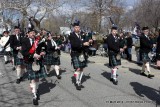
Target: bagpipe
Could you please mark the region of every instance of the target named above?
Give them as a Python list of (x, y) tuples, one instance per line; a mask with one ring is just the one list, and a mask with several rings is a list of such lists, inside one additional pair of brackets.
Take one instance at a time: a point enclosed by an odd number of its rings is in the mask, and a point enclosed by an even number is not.
[[(40, 70), (43, 65), (42, 64), (42, 60), (41, 59), (42, 57), (39, 59), (34, 58), (34, 54), (36, 54), (36, 51), (38, 47), (39, 47), (41, 43), (45, 42), (44, 38), (43, 38), (39, 35), (37, 35), (33, 44), (29, 51), (29, 55), (30, 53), (29, 58), (33, 58), (34, 59), (32, 63), (32, 70), (36, 72), (40, 71)], [(45, 50), (41, 50), (41, 52), (43, 51)]]

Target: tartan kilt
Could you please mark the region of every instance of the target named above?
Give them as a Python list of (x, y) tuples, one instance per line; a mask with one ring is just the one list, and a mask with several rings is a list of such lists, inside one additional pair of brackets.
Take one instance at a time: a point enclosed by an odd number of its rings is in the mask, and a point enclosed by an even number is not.
[(47, 76), (45, 68), (42, 64), (42, 66), (40, 70), (41, 71), (34, 72), (36, 71), (33, 71), (32, 67), (32, 63), (27, 63), (26, 67), (28, 74), (28, 79), (31, 80), (42, 78), (45, 78)]
[(17, 65), (26, 65), (23, 59), (18, 58), (17, 54), (13, 54), (14, 60), (14, 64)]
[(44, 61), (44, 65), (60, 65), (60, 57), (56, 58), (55, 59), (52, 53), (49, 54), (47, 54), (44, 56), (44, 60), (42, 61)]
[(78, 57), (80, 56), (72, 56), (71, 60), (73, 65), (74, 69), (83, 68), (85, 68), (87, 65), (86, 61), (80, 62), (79, 58)]
[(110, 63), (112, 68), (113, 67), (117, 66), (121, 64), (121, 60), (117, 60), (116, 57), (116, 55), (109, 55), (110, 59), (109, 57)]
[(12, 56), (12, 53), (9, 51), (4, 51), (4, 55), (11, 56)]
[(141, 53), (142, 57), (142, 61), (145, 62), (143, 63), (150, 62), (150, 57), (149, 59), (148, 53)]

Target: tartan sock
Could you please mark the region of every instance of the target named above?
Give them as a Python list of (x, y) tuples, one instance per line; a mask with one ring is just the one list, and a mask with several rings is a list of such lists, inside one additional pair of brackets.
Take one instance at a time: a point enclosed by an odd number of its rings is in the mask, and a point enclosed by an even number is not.
[(55, 70), (58, 77), (59, 74), (59, 66), (57, 65), (55, 65)]
[(19, 66), (16, 67), (17, 74), (17, 78), (20, 79), (21, 75), (21, 67)]
[(83, 75), (83, 70), (80, 74), (79, 78), (79, 82), (81, 82)]
[(149, 75), (150, 73), (150, 66), (148, 61), (145, 65), (146, 65), (146, 68)]
[(8, 56), (6, 55), (4, 55), (4, 58), (5, 62), (8, 61)]

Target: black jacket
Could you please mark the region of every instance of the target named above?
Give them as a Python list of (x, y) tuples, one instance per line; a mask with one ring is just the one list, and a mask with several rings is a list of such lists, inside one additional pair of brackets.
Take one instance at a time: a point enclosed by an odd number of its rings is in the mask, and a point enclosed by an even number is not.
[(108, 50), (113, 52), (116, 53), (120, 52), (120, 45), (118, 37), (115, 39), (113, 35), (111, 33), (107, 38)]
[(83, 42), (80, 37), (79, 39), (76, 34), (74, 33), (76, 32), (72, 32), (69, 37), (70, 42), (71, 46), (71, 50), (74, 51), (75, 51), (79, 53), (81, 53), (83, 50)]
[(149, 53), (151, 50), (153, 46), (153, 45), (150, 38), (148, 39), (143, 33), (140, 37), (140, 51), (143, 53)]
[(55, 46), (52, 46), (51, 40), (46, 40), (46, 46), (47, 50), (46, 48), (48, 54), (49, 53), (56, 51), (55, 50)]
[[(29, 53), (29, 51), (31, 48), (33, 44), (31, 45), (29, 38), (23, 38), (23, 40), (22, 40), (22, 54), (23, 54), (25, 60), (27, 60), (27, 61), (34, 61), (33, 54), (32, 55)], [(40, 52), (42, 52), (42, 49), (43, 49), (43, 51), (45, 51), (46, 52), (46, 45), (45, 42), (43, 42), (39, 44), (38, 47), (36, 48), (36, 52), (37, 54), (40, 54)], [(44, 48), (44, 49), (43, 49)]]
[(23, 44), (22, 43), (23, 38), (20, 34), (19, 37), (19, 41), (16, 36), (17, 35), (11, 35), (9, 39), (5, 45), (4, 47), (5, 47), (9, 44), (11, 45), (9, 46), (13, 49), (13, 53), (17, 54), (18, 52), (19, 51), (15, 49)]

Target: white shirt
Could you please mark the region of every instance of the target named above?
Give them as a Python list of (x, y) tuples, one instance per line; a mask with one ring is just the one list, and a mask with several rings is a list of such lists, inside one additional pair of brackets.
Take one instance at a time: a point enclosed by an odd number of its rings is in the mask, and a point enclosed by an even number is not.
[[(7, 36), (3, 36), (0, 41), (0, 44), (3, 46), (6, 44), (9, 39), (9, 36), (5, 37)], [(11, 51), (10, 45), (11, 44), (7, 45), (5, 51)]]

